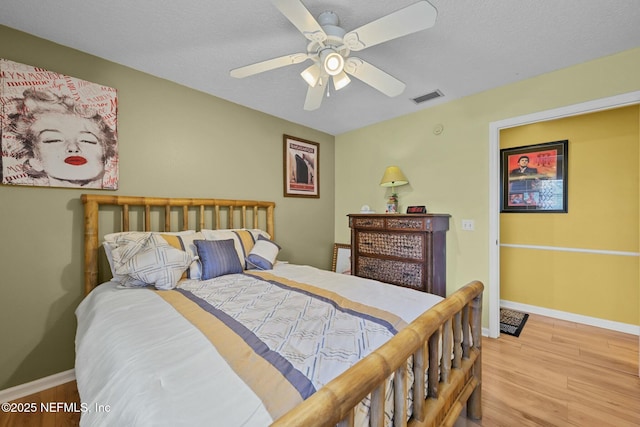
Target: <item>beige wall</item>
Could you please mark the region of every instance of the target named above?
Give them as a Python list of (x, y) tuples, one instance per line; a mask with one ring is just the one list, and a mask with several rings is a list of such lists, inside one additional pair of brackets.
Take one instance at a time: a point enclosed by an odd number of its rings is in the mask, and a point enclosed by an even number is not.
[[(118, 89), (119, 112), (118, 123), (120, 163), (120, 189), (114, 194), (131, 195), (236, 198), (271, 200), (277, 203), (275, 224), (277, 241), (283, 248), (280, 258), (325, 268), (330, 268), (334, 226), (334, 137), (317, 131), (263, 114), (137, 71), (0, 26), (0, 57), (44, 68)], [(82, 297), (82, 209), (79, 198), (83, 190), (0, 186), (0, 325), (0, 390), (72, 368), (74, 363), (75, 309)], [(320, 199), (283, 198), (282, 134), (289, 134), (320, 143)]]
[[(447, 288), (449, 293), (473, 279), (480, 279), (488, 289), (489, 267), (488, 253), (489, 243), (489, 123), (624, 93), (640, 90), (640, 48), (628, 51), (491, 90), (337, 136), (336, 141), (336, 183), (344, 183), (336, 187), (335, 238), (338, 242), (349, 242), (349, 232), (346, 214), (356, 212), (365, 202), (379, 212), (384, 212), (385, 190), (378, 185), (385, 167), (391, 164), (400, 165), (411, 184), (399, 188), (401, 209), (414, 204), (426, 204), (430, 211), (452, 214), (452, 221), (447, 241)], [(461, 219), (475, 219), (475, 231), (461, 231)], [(438, 124), (444, 125), (444, 131), (437, 136), (433, 131)], [(485, 303), (483, 324), (488, 325), (488, 311)], [(490, 301), (487, 289), (485, 301)]]

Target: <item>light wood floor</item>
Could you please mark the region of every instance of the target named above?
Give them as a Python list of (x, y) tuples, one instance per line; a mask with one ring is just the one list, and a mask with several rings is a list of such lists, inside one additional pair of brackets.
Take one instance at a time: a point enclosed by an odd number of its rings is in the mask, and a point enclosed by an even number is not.
[(55, 407), (51, 407), (52, 411), (46, 412), (40, 411), (40, 403), (61, 402), (76, 403), (79, 409), (80, 401), (75, 381), (74, 381), (52, 388), (37, 393), (17, 400), (11, 403), (37, 404), (38, 409), (34, 412), (10, 413), (0, 412), (0, 427), (68, 427), (79, 426), (80, 412), (65, 412), (63, 409), (58, 412), (53, 412)]
[[(519, 338), (503, 335), (498, 339), (483, 338), (483, 418), (480, 423), (460, 418), (455, 427), (499, 426), (510, 427), (542, 426), (611, 427), (640, 426), (640, 380), (638, 376), (638, 337), (535, 315), (531, 315)], [(30, 426), (57, 427), (78, 426), (79, 414), (62, 412), (45, 414), (38, 412), (34, 414), (12, 414), (0, 413), (0, 427)], [(74, 381), (21, 399), (18, 402), (80, 402)]]
[(638, 336), (630, 335), (531, 314), (519, 338), (504, 334), (498, 339), (483, 338), (483, 420), (476, 423), (463, 419), (458, 420), (455, 427), (496, 426), (514, 427), (539, 426), (613, 427), (640, 426), (640, 380), (638, 376)]

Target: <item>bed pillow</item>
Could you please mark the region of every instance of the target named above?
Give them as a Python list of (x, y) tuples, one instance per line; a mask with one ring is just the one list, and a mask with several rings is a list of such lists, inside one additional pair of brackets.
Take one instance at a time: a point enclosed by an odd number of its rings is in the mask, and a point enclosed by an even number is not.
[[(134, 245), (130, 247), (126, 250), (135, 252), (145, 244), (152, 234), (152, 232), (134, 231), (130, 231), (126, 232), (111, 233), (104, 236), (103, 247), (104, 248), (106, 257), (110, 267), (112, 275), (112, 280), (121, 283), (127, 279), (128, 275), (120, 275), (116, 273), (116, 266), (113, 260), (113, 250), (120, 247), (135, 244), (139, 246), (137, 249)], [(186, 231), (174, 232), (167, 232), (163, 234), (184, 236), (197, 233), (193, 230), (184, 230)], [(122, 255), (121, 261), (130, 257), (131, 253)]]
[(243, 273), (243, 267), (239, 259), (236, 251), (234, 239), (229, 239), (225, 240), (193, 240), (197, 249), (202, 269), (202, 274), (201, 279), (206, 280), (228, 274)]
[[(121, 265), (125, 263), (134, 255), (146, 245), (152, 233), (132, 232), (126, 232), (109, 235), (111, 238), (104, 241), (103, 245), (107, 259), (109, 263), (112, 274), (112, 280), (122, 284), (126, 281), (131, 285), (136, 285), (126, 278), (128, 278), (127, 274), (118, 274), (116, 270)], [(144, 285), (143, 282), (138, 285)]]
[(236, 228), (234, 229), (202, 229), (201, 231), (207, 240), (221, 240), (225, 236), (229, 236), (229, 232), (247, 231), (253, 235), (254, 239), (256, 239), (261, 235), (269, 239), (272, 237), (266, 231), (259, 229)]
[(224, 240), (233, 239), (238, 258), (243, 268), (247, 268), (246, 262), (246, 258), (252, 249), (259, 236), (270, 238), (269, 234), (259, 229), (241, 229), (213, 230), (203, 229), (202, 232), (206, 240)]
[[(124, 263), (117, 265), (116, 272), (121, 275), (127, 275), (136, 280), (148, 285), (152, 285), (161, 290), (167, 290), (175, 288), (182, 275), (192, 262), (193, 258), (190, 254), (182, 250), (175, 248), (169, 244), (160, 235), (152, 235), (147, 242), (148, 243)], [(127, 279), (121, 283), (125, 286), (133, 286)]]
[(158, 234), (172, 246), (186, 252), (191, 256), (193, 260), (190, 266), (183, 274), (182, 279), (186, 279), (186, 278), (199, 280), (201, 277), (201, 268), (196, 247), (193, 240), (200, 240), (204, 239), (202, 233), (198, 232), (180, 235), (174, 234), (162, 233)]
[[(119, 243), (137, 239), (141, 236), (149, 236), (155, 232), (149, 231), (128, 231), (124, 232), (119, 232), (106, 234), (103, 238), (104, 242), (115, 243)], [(185, 235), (194, 234), (197, 232), (194, 230), (183, 230), (185, 231), (173, 232), (156, 232), (169, 235)]]
[(248, 269), (271, 270), (277, 257), (278, 253), (281, 248), (274, 242), (261, 236), (259, 236), (253, 248), (246, 259), (247, 267)]

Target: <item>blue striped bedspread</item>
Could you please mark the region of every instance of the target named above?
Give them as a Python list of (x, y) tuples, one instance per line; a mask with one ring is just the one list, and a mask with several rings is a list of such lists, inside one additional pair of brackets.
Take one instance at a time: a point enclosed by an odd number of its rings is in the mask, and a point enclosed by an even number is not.
[(205, 281), (188, 281), (174, 291), (157, 291), (157, 293), (203, 333), (222, 355), (229, 365), (258, 396), (275, 420), (392, 337), (396, 332), (406, 326), (406, 322), (395, 314), (345, 298), (336, 293), (264, 272), (255, 272), (218, 279), (214, 287)]

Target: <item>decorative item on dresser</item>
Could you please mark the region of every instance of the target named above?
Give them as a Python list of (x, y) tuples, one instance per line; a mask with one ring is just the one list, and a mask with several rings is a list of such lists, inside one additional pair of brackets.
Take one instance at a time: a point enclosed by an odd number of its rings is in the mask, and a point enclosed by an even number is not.
[(398, 197), (394, 187), (409, 184), (407, 179), (398, 166), (388, 166), (386, 169), (380, 183), (382, 187), (391, 187), (391, 193), (386, 206), (386, 213), (398, 213)]
[(442, 296), (446, 296), (446, 232), (449, 228), (449, 214), (412, 214), (408, 215), (362, 214), (349, 214), (349, 224), (351, 229), (352, 263), (352, 274), (393, 284), (412, 288)]

